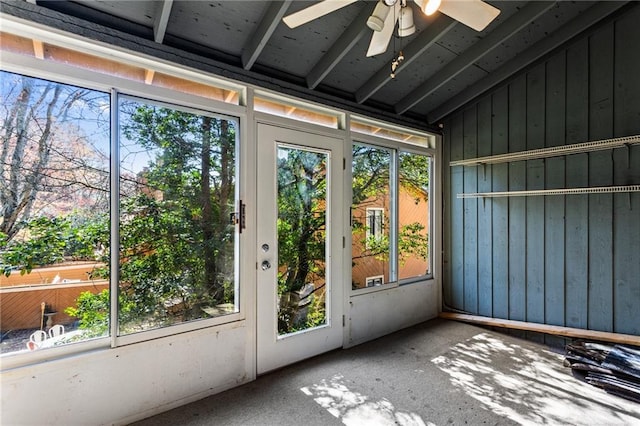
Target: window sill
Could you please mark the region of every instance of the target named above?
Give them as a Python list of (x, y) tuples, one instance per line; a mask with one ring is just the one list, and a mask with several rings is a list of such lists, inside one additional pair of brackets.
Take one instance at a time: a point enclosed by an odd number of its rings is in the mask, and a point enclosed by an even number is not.
[(112, 350), (123, 346), (136, 344), (196, 331), (208, 328), (225, 329), (231, 329), (244, 326), (245, 322), (244, 314), (236, 313), (214, 318), (164, 328), (145, 331), (125, 336), (115, 337), (116, 345), (112, 346), (110, 337), (103, 337), (75, 343), (32, 351), (26, 350), (7, 353), (0, 357), (0, 372), (21, 368), (65, 358), (72, 356), (87, 354), (91, 352)]

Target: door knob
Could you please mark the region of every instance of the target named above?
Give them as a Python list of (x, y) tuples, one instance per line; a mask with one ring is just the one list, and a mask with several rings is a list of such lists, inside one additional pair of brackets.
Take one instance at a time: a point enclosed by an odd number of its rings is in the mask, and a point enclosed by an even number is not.
[(271, 265), (269, 261), (265, 260), (264, 260), (261, 265), (262, 270), (266, 270), (265, 271), (271, 268)]

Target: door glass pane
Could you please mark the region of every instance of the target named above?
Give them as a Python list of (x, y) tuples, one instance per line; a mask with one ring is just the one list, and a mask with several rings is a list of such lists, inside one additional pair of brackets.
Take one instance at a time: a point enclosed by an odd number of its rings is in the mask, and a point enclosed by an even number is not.
[(327, 171), (329, 158), (327, 153), (295, 148), (279, 145), (277, 151), (277, 208), (278, 254), (278, 301), (277, 318), (279, 335), (291, 333), (319, 326), (326, 325), (327, 266), (327, 205), (329, 184)]
[(430, 157), (413, 153), (399, 152), (399, 159), (398, 246), (398, 274), (400, 280), (428, 275), (430, 262), (428, 257), (429, 237), (429, 195)]
[(391, 281), (389, 256), (390, 246), (389, 226), (391, 215), (390, 165), (392, 156), (392, 151), (386, 149), (364, 145), (354, 144), (352, 169), (353, 173), (352, 226), (352, 289), (378, 286)]
[(229, 217), (235, 211), (236, 177), (236, 123), (230, 120), (181, 110), (170, 106), (153, 104), (129, 97), (121, 97), (119, 101), (120, 133), (120, 233), (119, 328), (120, 335), (238, 312), (235, 268), (236, 230)]

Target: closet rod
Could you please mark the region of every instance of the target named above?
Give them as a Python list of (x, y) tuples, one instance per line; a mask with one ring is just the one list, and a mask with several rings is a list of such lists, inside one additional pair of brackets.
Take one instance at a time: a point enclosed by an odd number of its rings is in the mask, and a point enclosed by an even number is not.
[(496, 155), (453, 161), (450, 162), (450, 166), (466, 166), (503, 163), (516, 161), (536, 159), (567, 155), (607, 149), (619, 148), (640, 143), (640, 135), (623, 137), (559, 146)]
[(621, 193), (640, 192), (640, 185), (630, 185), (626, 186), (593, 187), (585, 188), (566, 188), (539, 190), (508, 191), (500, 192), (472, 193), (461, 193), (457, 194), (457, 198), (488, 198), (507, 197), (530, 196), (555, 195), (585, 194), (602, 193)]

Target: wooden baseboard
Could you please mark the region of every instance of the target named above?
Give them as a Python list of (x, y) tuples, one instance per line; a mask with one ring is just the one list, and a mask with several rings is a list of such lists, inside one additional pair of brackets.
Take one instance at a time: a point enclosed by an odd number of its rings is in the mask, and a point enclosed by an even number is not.
[(585, 339), (622, 344), (640, 346), (640, 336), (625, 334), (598, 331), (528, 322), (501, 319), (465, 314), (446, 312), (441, 312), (438, 317), (445, 319), (454, 320), (475, 324), (512, 329), (535, 332), (571, 338)]

